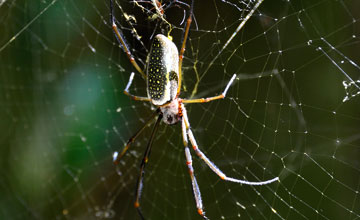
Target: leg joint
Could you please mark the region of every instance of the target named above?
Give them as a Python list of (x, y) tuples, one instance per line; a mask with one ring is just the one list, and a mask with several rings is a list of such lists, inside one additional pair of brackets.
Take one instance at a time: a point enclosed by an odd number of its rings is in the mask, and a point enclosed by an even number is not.
[(137, 200), (134, 204), (135, 209), (136, 208), (139, 208), (140, 206), (140, 204)]

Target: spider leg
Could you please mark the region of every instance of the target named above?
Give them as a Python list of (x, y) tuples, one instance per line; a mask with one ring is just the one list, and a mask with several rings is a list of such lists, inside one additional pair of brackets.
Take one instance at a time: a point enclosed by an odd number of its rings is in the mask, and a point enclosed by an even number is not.
[(189, 148), (186, 145), (185, 149), (186, 163), (188, 167), (189, 172), (192, 184), (193, 191), (195, 199), (196, 205), (198, 212), (204, 219), (209, 219), (205, 216), (205, 212), (203, 211), (203, 207), (201, 195), (199, 187), (196, 179), (194, 175), (194, 170), (192, 164), (192, 160)]
[[(212, 171), (216, 173), (220, 178), (226, 181), (227, 181), (248, 185), (262, 185), (269, 184), (271, 183), (279, 180), (278, 176), (274, 178), (269, 180), (257, 182), (252, 182), (244, 180), (242, 180), (226, 176), (213, 162), (209, 160), (203, 152), (199, 149), (194, 136), (190, 128), (190, 124), (187, 121), (188, 125), (187, 132), (188, 137), (197, 156), (203, 160), (209, 167)], [(182, 111), (185, 118), (188, 118), (187, 115), (186, 111), (183, 105), (182, 106)]]
[(128, 96), (132, 99), (138, 101), (151, 101), (151, 99), (147, 97), (142, 97), (133, 95), (129, 93), (129, 89), (132, 83), (134, 76), (134, 72), (132, 72), (129, 79), (128, 83), (124, 91), (124, 94)]
[(125, 40), (120, 29), (117, 27), (114, 16), (113, 4), (113, 0), (110, 0), (110, 21), (112, 25), (112, 28), (114, 32), (115, 36), (118, 41), (122, 46), (127, 56), (131, 63), (135, 68), (142, 76), (145, 80), (146, 78), (146, 76), (142, 69), (139, 66), (132, 55), (128, 47), (125, 42)]
[(142, 220), (144, 218), (140, 208), (140, 202), (143, 185), (143, 180), (145, 172), (145, 165), (147, 164), (151, 150), (152, 145), (153, 141), (161, 120), (162, 119), (162, 115), (160, 114), (154, 126), (146, 149), (140, 167), (140, 174), (137, 183), (136, 191), (136, 195), (134, 205), (138, 212)]
[(184, 29), (184, 34), (182, 44), (179, 55), (179, 64), (178, 62), (179, 68), (178, 86), (177, 91), (177, 97), (179, 96), (181, 88), (182, 74), (182, 67), (183, 55), (185, 51), (186, 46), (186, 42), (187, 40), (190, 27), (192, 21), (193, 11), (194, 0), (192, 0), (190, 7), (189, 14), (189, 16), (186, 22)]
[(203, 103), (213, 101), (219, 99), (223, 99), (225, 97), (228, 90), (235, 79), (236, 78), (236, 74), (234, 74), (228, 83), (223, 92), (223, 93), (217, 96), (210, 97), (206, 98), (192, 99), (182, 99), (182, 102), (185, 103)]
[(244, 180), (242, 180), (226, 176), (213, 162), (209, 160), (203, 152), (199, 149), (195, 139), (190, 129), (189, 128), (188, 133), (189, 139), (192, 145), (195, 152), (220, 178), (226, 181), (228, 181), (242, 184), (249, 185), (265, 185), (279, 180), (278, 176), (274, 178), (269, 180), (257, 182), (252, 182)]
[(132, 143), (133, 143), (138, 136), (151, 122), (154, 117), (159, 114), (159, 109), (157, 109), (145, 123), (131, 138), (127, 141), (127, 143), (124, 148), (121, 152), (122, 153), (114, 152), (113, 157), (113, 161), (115, 165), (118, 165), (121, 159), (127, 151)]
[[(194, 175), (194, 170), (192, 164), (192, 159), (190, 151), (187, 145), (188, 145), (188, 141), (187, 136), (188, 125), (187, 116), (185, 115), (186, 116), (182, 118), (182, 133), (183, 141), (185, 148), (186, 163), (188, 167), (189, 173), (191, 179), (193, 191), (198, 212), (204, 219), (209, 219), (205, 216), (205, 212), (203, 210), (203, 206), (202, 202), (201, 193), (196, 179)], [(182, 109), (186, 111), (183, 105), (184, 104), (181, 104)]]

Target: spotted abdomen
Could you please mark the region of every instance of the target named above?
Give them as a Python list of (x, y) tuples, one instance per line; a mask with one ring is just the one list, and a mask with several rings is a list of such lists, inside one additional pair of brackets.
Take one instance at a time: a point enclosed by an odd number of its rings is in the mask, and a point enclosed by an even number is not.
[(162, 105), (174, 99), (176, 95), (177, 91), (178, 83), (178, 63), (179, 59), (178, 52), (176, 45), (169, 39), (161, 34), (155, 36), (149, 55), (148, 59), (147, 74), (147, 88), (148, 96), (152, 101), (153, 105)]

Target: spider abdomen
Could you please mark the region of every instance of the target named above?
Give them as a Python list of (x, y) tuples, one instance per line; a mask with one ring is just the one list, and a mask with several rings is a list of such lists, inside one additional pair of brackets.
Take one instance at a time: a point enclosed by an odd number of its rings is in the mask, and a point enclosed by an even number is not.
[(179, 64), (178, 66), (179, 59), (178, 50), (175, 44), (168, 38), (161, 34), (155, 36), (149, 55), (148, 59), (147, 74), (147, 88), (148, 96), (151, 100), (153, 104), (158, 106), (166, 103), (173, 100), (176, 96), (178, 84), (178, 72)]

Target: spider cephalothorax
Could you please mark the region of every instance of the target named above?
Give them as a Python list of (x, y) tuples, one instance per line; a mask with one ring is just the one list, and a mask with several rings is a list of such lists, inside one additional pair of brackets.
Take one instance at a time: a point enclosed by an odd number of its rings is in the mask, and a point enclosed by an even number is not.
[[(180, 52), (180, 54), (175, 44), (167, 37), (161, 34), (155, 36), (147, 61), (146, 70), (146, 75), (138, 65), (127, 46), (120, 30), (118, 29), (113, 16), (113, 0), (110, 0), (111, 16), (112, 27), (116, 37), (121, 44), (129, 59), (135, 68), (147, 82), (147, 97), (141, 97), (130, 94), (129, 89), (135, 74), (132, 72), (128, 83), (124, 91), (125, 94), (129, 96), (134, 100), (150, 102), (158, 108), (150, 119), (146, 121), (145, 125), (132, 136), (127, 143), (121, 153), (115, 152), (113, 156), (114, 163), (118, 164), (121, 158), (138, 135), (152, 122), (154, 117), (158, 115), (157, 119), (146, 149), (140, 168), (140, 173), (136, 190), (136, 197), (134, 205), (137, 209), (141, 218), (144, 219), (143, 215), (140, 209), (140, 200), (142, 189), (145, 170), (145, 166), (148, 161), (154, 137), (161, 120), (166, 124), (172, 125), (181, 122), (183, 140), (185, 151), (186, 164), (188, 168), (190, 176), (197, 209), (199, 214), (207, 220), (203, 207), (200, 190), (195, 177), (190, 150), (188, 146), (190, 140), (192, 148), (195, 152), (209, 167), (213, 171), (223, 180), (248, 185), (262, 185), (271, 183), (278, 180), (278, 177), (266, 181), (256, 182), (251, 182), (226, 176), (199, 148), (191, 129), (184, 103), (203, 103), (224, 98), (229, 88), (236, 78), (235, 73), (232, 77), (221, 94), (213, 97), (196, 99), (185, 99), (179, 98), (181, 87), (181, 80), (182, 76), (181, 67), (187, 39), (192, 18), (193, 6), (193, 0), (190, 6), (189, 15), (184, 30), (184, 36)], [(250, 17), (263, 0), (258, 0), (258, 2), (241, 24), (241, 27)]]
[(175, 99), (166, 105), (162, 107), (160, 107), (160, 110), (163, 115), (163, 122), (170, 125), (173, 125), (177, 123), (181, 120), (182, 115), (181, 106), (181, 100), (179, 99)]

